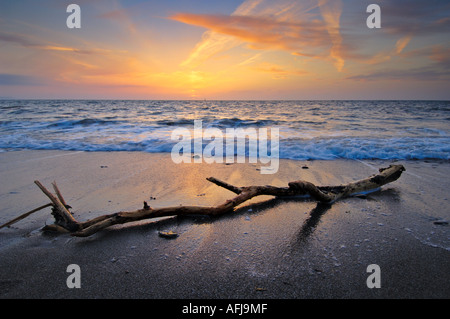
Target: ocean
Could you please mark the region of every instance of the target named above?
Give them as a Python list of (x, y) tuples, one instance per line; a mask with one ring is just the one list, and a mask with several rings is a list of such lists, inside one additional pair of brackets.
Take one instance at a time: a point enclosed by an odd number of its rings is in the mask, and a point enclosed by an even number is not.
[(450, 101), (259, 101), (202, 101), (104, 100), (0, 100), (0, 152), (30, 149), (35, 150), (170, 152), (177, 142), (171, 139), (172, 132), (177, 128), (184, 127), (190, 130), (194, 129), (194, 120), (201, 120), (204, 128), (217, 128), (221, 130), (232, 128), (279, 129), (279, 158), (299, 160), (366, 159), (401, 160), (450, 159)]

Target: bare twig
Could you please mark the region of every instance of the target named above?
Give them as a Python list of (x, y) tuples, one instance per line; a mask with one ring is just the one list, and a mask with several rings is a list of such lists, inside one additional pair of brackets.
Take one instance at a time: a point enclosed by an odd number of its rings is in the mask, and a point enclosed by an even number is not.
[(52, 206), (51, 202), (50, 204), (49, 202), (48, 204), (41, 206), (26, 213), (4, 224), (0, 226), (0, 229), (7, 227), (23, 219), (36, 212), (48, 207)]
[(55, 180), (52, 184), (53, 187), (58, 198), (63, 205), (67, 208), (67, 206), (68, 206), (63, 197), (56, 183), (56, 182)]

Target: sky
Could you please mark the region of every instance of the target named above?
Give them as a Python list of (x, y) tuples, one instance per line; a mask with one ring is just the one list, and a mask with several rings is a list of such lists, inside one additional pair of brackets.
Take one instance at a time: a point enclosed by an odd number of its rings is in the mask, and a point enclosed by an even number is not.
[[(0, 98), (73, 99), (199, 99), (274, 100), (405, 99), (450, 100), (450, 2), (442, 0), (231, 0), (223, 1), (201, 0), (131, 0), (73, 0), (69, 1), (57, 0), (0, 0)], [(381, 28), (369, 28), (367, 7), (372, 3), (379, 4)], [(72, 13), (66, 9), (72, 3), (79, 4), (81, 28), (68, 28), (66, 21)]]

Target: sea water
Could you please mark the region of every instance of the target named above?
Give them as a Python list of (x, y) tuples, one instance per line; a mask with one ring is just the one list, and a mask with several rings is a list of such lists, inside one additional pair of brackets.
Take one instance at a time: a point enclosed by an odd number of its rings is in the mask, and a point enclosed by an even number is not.
[(450, 159), (450, 101), (240, 101), (192, 101), (116, 100), (0, 100), (0, 152), (28, 149), (43, 150), (170, 152), (177, 142), (171, 139), (171, 133), (177, 128), (184, 127), (192, 130), (195, 120), (201, 120), (204, 128), (217, 128), (221, 130), (232, 128), (279, 128), (279, 158), (303, 160), (312, 159)]

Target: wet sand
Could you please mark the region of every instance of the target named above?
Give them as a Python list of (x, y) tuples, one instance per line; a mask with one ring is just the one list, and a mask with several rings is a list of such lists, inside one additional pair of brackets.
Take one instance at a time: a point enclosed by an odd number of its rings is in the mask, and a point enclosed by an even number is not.
[[(331, 206), (319, 205), (305, 198), (275, 199), (268, 196), (255, 198), (232, 214), (216, 218), (198, 216), (138, 222), (109, 228), (87, 238), (75, 238), (68, 235), (54, 235), (41, 232), (43, 225), (54, 223), (49, 207), (9, 227), (0, 230), (0, 298), (138, 298), (161, 299), (290, 299), (321, 298), (450, 298), (450, 214), (448, 197), (450, 164), (444, 161), (401, 161), (407, 170), (398, 180), (363, 198), (354, 197), (341, 200)], [(168, 154), (112, 152), (15, 151), (0, 154), (0, 225), (34, 208), (45, 204), (49, 201), (33, 182), (37, 180), (49, 187), (51, 182), (56, 181), (77, 220), (83, 221), (100, 215), (141, 208), (144, 200), (152, 207), (180, 205), (217, 205), (233, 197), (233, 193), (209, 183), (205, 178), (213, 176), (238, 186), (265, 185), (286, 186), (289, 181), (301, 179), (320, 185), (338, 185), (367, 177), (394, 162), (388, 161), (281, 161), (278, 173), (273, 175), (260, 175), (260, 164), (174, 164)], [(78, 264), (81, 270), (81, 289), (69, 289), (66, 284), (69, 264)], [(367, 266), (378, 264), (381, 270), (381, 288), (368, 289), (366, 282), (368, 277)], [(175, 239), (166, 239), (157, 235), (160, 230), (172, 230), (180, 235)]]

